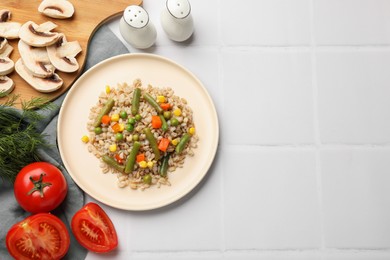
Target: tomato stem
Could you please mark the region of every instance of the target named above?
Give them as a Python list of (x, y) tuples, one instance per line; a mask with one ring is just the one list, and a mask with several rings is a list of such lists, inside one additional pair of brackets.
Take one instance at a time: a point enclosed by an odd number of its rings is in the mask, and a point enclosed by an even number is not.
[(47, 175), (45, 173), (41, 173), (41, 174), (38, 180), (34, 180), (32, 176), (29, 177), (30, 181), (32, 182), (34, 186), (27, 194), (28, 195), (30, 195), (36, 191), (39, 191), (40, 193), (40, 197), (42, 198), (44, 197), (44, 193), (43, 190), (46, 186), (50, 186), (52, 184), (48, 182), (43, 182), (43, 176)]

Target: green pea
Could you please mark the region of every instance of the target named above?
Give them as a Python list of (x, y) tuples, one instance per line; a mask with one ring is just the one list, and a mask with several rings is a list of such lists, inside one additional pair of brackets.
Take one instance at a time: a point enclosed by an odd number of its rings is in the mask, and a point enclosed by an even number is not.
[(140, 121), (142, 118), (143, 117), (139, 114), (137, 114), (136, 116), (135, 114), (135, 119), (136, 121)]
[(171, 112), (169, 111), (164, 111), (163, 115), (165, 119), (170, 119), (171, 117)]
[(116, 133), (115, 138), (118, 142), (119, 141), (123, 140), (123, 134), (121, 133)]
[(170, 123), (171, 121), (171, 126), (178, 126), (179, 124), (179, 122), (177, 118), (171, 118)]
[(120, 116), (122, 119), (126, 119), (128, 115), (126, 111), (121, 111), (120, 114)]
[(134, 118), (129, 118), (128, 123), (134, 125), (136, 123), (136, 119)]
[(139, 135), (138, 134), (134, 134), (132, 138), (134, 142), (135, 141), (138, 141), (139, 139)]
[(132, 132), (134, 129), (134, 125), (132, 124), (126, 124), (125, 127), (127, 128), (125, 128), (128, 132)]
[(152, 176), (149, 174), (145, 175), (143, 178), (143, 182), (146, 184), (151, 184), (152, 180)]
[(94, 132), (96, 132), (94, 133), (98, 135), (102, 133), (103, 132), (101, 127), (95, 127)]

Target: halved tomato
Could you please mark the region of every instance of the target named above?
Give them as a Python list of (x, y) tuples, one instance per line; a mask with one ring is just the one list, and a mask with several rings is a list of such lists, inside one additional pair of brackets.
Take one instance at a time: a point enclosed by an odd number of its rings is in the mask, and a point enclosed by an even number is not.
[(30, 216), (18, 223), (17, 223), (11, 227), (6, 236), (6, 245), (9, 252), (14, 258), (22, 260), (26, 259), (61, 259), (68, 251), (70, 244), (70, 237), (67, 229), (64, 223), (57, 217), (49, 213), (39, 213), (34, 215)]
[(111, 251), (116, 248), (118, 244), (118, 240), (116, 231), (114, 226), (111, 220), (102, 208), (96, 203), (91, 202), (88, 203), (75, 214), (72, 219), (71, 224), (71, 228), (74, 235), (78, 242), (83, 246), (89, 250), (95, 252), (99, 253), (103, 253)]

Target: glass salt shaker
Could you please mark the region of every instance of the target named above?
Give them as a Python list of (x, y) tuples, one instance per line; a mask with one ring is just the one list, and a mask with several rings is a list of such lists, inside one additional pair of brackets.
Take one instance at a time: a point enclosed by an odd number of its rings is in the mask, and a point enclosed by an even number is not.
[(119, 24), (121, 36), (130, 44), (136, 48), (145, 49), (151, 47), (155, 42), (157, 35), (155, 27), (151, 22), (148, 14), (145, 9), (140, 6), (136, 5), (130, 5), (124, 10), (123, 15)]
[(166, 0), (165, 7), (162, 11), (161, 16), (161, 23), (164, 30), (167, 35), (170, 39), (174, 41), (181, 42), (187, 40), (193, 34), (194, 28), (193, 23), (193, 19), (191, 13), (191, 8), (190, 4), (188, 0)]

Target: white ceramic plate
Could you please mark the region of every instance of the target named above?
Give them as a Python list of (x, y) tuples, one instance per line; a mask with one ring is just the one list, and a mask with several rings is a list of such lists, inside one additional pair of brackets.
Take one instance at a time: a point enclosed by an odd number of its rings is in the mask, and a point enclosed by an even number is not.
[[(212, 100), (201, 82), (188, 70), (168, 59), (153, 54), (127, 54), (114, 57), (104, 61), (91, 68), (76, 81), (65, 98), (59, 114), (58, 125), (58, 144), (60, 153), (65, 166), (71, 176), (79, 187), (96, 200), (113, 207), (128, 210), (146, 210), (158, 208), (174, 202), (186, 195), (204, 178), (212, 163), (218, 146), (219, 130), (217, 114)], [(200, 139), (194, 157), (187, 157), (183, 168), (180, 168), (168, 176), (172, 186), (153, 187), (144, 191), (134, 190), (128, 187), (120, 189), (117, 185), (117, 178), (115, 174), (103, 174), (99, 166), (100, 161), (87, 150), (87, 145), (81, 141), (81, 137), (87, 133), (86, 126), (90, 108), (96, 104), (99, 94), (104, 91), (106, 85), (115, 86), (119, 83), (127, 82), (132, 83), (135, 78), (140, 78), (144, 86), (150, 84), (156, 87), (171, 87), (177, 95), (187, 99), (188, 103), (193, 110), (196, 130)]]

